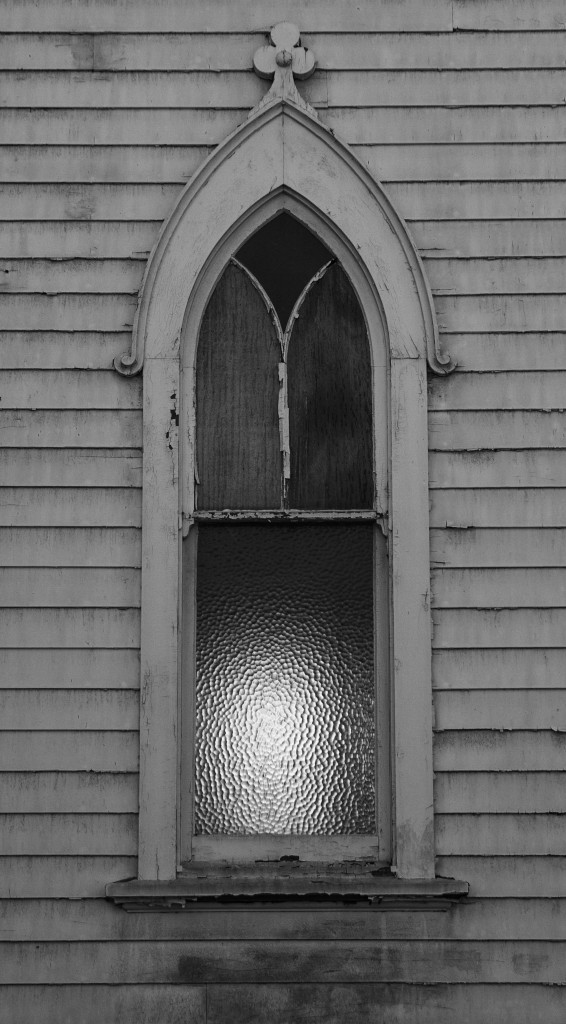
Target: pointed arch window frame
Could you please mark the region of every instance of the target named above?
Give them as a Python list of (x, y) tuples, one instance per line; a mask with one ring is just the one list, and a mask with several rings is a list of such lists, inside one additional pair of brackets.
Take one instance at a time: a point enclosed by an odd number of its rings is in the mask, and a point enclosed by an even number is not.
[(435, 880), (432, 745), (431, 626), (429, 599), (427, 393), (427, 367), (445, 375), (453, 366), (440, 350), (433, 303), (421, 261), (405, 226), (380, 185), (350, 151), (307, 110), (281, 98), (260, 106), (209, 158), (187, 186), (163, 228), (146, 270), (134, 325), (132, 350), (114, 364), (119, 372), (130, 376), (144, 367), (144, 376), (139, 848), (138, 882), (109, 884), (106, 894), (117, 902), (149, 902), (161, 892), (186, 892), (179, 865), (179, 811), (180, 557), (192, 479), (185, 469), (194, 445), (194, 427), (187, 418), (188, 396), (184, 392), (195, 343), (194, 324), (199, 323), (213, 284), (227, 260), (258, 227), (277, 212), (286, 208), (319, 235), (344, 266), (364, 311), (372, 346), (376, 337), (375, 323), (386, 339), (387, 415), (391, 428), (388, 457), (391, 578), (391, 649), (393, 854), (392, 879), (372, 883), (375, 890), (430, 896), (467, 892), (467, 883)]

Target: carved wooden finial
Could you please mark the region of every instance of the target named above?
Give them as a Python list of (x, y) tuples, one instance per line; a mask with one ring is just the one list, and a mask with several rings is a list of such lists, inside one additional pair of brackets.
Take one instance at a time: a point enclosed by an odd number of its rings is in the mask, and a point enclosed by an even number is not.
[(273, 79), (273, 85), (259, 106), (278, 99), (290, 100), (300, 106), (306, 107), (307, 105), (297, 92), (294, 79), (306, 79), (315, 71), (316, 62), (313, 53), (300, 45), (300, 34), (296, 25), (284, 21), (273, 27), (270, 34), (271, 44), (258, 48), (253, 59), (254, 69), (260, 78)]

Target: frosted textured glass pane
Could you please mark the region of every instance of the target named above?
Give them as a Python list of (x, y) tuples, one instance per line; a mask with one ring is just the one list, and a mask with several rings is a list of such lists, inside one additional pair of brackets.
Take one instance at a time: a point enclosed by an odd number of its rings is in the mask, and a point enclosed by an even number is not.
[(375, 720), (373, 651), (372, 564), (373, 527), (369, 524), (325, 525), (199, 526), (198, 540), (196, 671), (196, 834), (366, 834), (375, 833)]
[(258, 279), (268, 294), (277, 312), (283, 329), (285, 328), (293, 306), (303, 289), (319, 269), (331, 258), (331, 254), (311, 231), (289, 214), (283, 212), (259, 229), (237, 252), (237, 257)]
[(373, 504), (371, 366), (369, 345), (365, 323), (359, 303), (352, 287), (342, 268), (335, 263), (312, 288), (305, 300), (293, 329), (289, 346), (288, 365), (291, 465), (289, 492), (290, 506), (294, 508), (328, 509), (371, 508)]
[(280, 508), (281, 466), (277, 406), (279, 389), (278, 366), (280, 351), (276, 333), (264, 303), (246, 273), (231, 264), (225, 271), (210, 299), (202, 322), (197, 353), (197, 465), (200, 483), (197, 489), (197, 504), (200, 509)]

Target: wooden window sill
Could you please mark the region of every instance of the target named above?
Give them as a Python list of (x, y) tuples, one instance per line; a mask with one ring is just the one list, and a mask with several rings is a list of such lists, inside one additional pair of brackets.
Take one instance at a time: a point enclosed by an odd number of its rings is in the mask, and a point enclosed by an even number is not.
[(469, 893), (468, 882), (447, 878), (402, 880), (372, 863), (315, 864), (289, 860), (281, 862), (263, 862), (246, 865), (192, 863), (174, 881), (148, 881), (133, 879), (111, 883), (106, 886), (106, 898), (129, 912), (174, 912), (189, 910), (197, 904), (264, 904), (268, 903), (311, 904), (366, 904), (378, 909), (420, 909), (444, 911)]

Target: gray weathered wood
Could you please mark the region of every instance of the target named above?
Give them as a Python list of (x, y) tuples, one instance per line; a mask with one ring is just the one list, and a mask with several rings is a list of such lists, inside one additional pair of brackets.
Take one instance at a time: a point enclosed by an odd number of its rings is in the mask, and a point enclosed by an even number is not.
[[(123, 240), (131, 232), (132, 252), (145, 251), (147, 232), (157, 231), (161, 222), (171, 210), (179, 191), (179, 186), (168, 184), (122, 184), (5, 182), (0, 187), (0, 219), (12, 223), (15, 232), (18, 221), (24, 221), (20, 228), (31, 232), (31, 245), (35, 245), (39, 233), (53, 231), (61, 247), (68, 231), (71, 244), (77, 232), (93, 232), (93, 246), (99, 248), (98, 237), (109, 237), (118, 232)], [(560, 218), (563, 211), (561, 182), (529, 180), (460, 182), (456, 180), (389, 182), (387, 192), (407, 220), (454, 219), (458, 220)], [(109, 256), (129, 255), (130, 247), (126, 251), (101, 250), (99, 254)], [(53, 255), (81, 255), (79, 251), (63, 249)], [(46, 221), (32, 229), (29, 221)], [(67, 221), (51, 225), (47, 221)], [(10, 255), (21, 255), (10, 249)]]
[(141, 416), (139, 411), (89, 410), (0, 411), (0, 446), (20, 447), (102, 448), (141, 448)]
[[(296, 1024), (309, 1024), (314, 1019), (330, 1024), (341, 1024), (345, 1020), (358, 1024), (377, 1019), (384, 1024), (452, 1024), (456, 1020), (462, 1024), (487, 1024), (486, 1007), (491, 1011), (495, 998), (493, 986), (480, 984), (444, 985), (381, 984), (376, 982), (360, 985), (321, 984), (317, 985), (212, 985), (207, 987), (207, 1011), (209, 1024), (263, 1024), (267, 1014), (271, 1024), (286, 1024), (291, 1020)], [(498, 1024), (530, 1024), (534, 1021), (544, 1019), (547, 1024), (563, 1024), (563, 991), (532, 984), (501, 985), (497, 990)]]
[[(378, 103), (384, 106), (451, 106), (472, 105), (490, 106), (545, 105), (563, 103), (563, 69), (463, 70), (426, 71), (382, 70), (327, 72), (319, 69), (309, 80), (301, 83), (301, 94), (312, 105), (371, 107)], [(71, 92), (76, 107), (159, 107), (172, 109), (197, 106), (251, 108), (260, 101), (266, 90), (260, 79), (248, 72), (196, 71), (192, 72), (160, 71), (120, 72), (45, 71), (23, 72), (2, 71), (0, 75), (2, 97), (9, 97), (12, 107), (43, 107), (48, 93), (51, 107), (68, 107)], [(9, 106), (5, 99), (0, 106)]]
[[(566, 690), (538, 690), (532, 691), (524, 690), (475, 690), (470, 692), (453, 690), (436, 691), (434, 696), (435, 718), (435, 727), (438, 731), (463, 729), (552, 730), (564, 731), (566, 721)], [(505, 618), (515, 613), (495, 613), (495, 617)], [(464, 647), (466, 638), (459, 635), (458, 639)], [(505, 643), (505, 635), (498, 638), (501, 643)], [(460, 615), (454, 612), (442, 614)], [(475, 618), (484, 613), (475, 613)]]
[(440, 329), (444, 331), (498, 331), (503, 330), (558, 331), (563, 323), (566, 311), (566, 294), (530, 294), (494, 296), (462, 296), (453, 297), (442, 295), (436, 297), (435, 303), (438, 315)]
[(83, 813), (68, 814), (52, 813), (0, 814), (0, 856), (30, 855), (135, 856), (137, 851), (137, 814)]
[(436, 569), (432, 576), (432, 606), (438, 608), (554, 608), (566, 608), (566, 569), (553, 567), (535, 568), (490, 568)]
[(86, 814), (98, 814), (137, 813), (138, 777), (135, 773), (121, 774), (86, 772), (28, 772), (0, 772), (0, 806), (3, 814), (17, 813), (23, 816), (27, 814), (79, 813)]
[[(438, 609), (433, 614), (434, 630), (433, 645), (439, 648), (450, 647), (566, 647), (566, 610), (562, 608), (552, 609), (496, 608), (492, 609)], [(533, 722), (539, 720), (539, 714), (548, 717), (549, 711), (544, 705), (539, 694), (535, 692), (531, 696), (539, 711), (533, 706)], [(515, 713), (527, 715), (527, 711), (509, 706), (508, 711), (510, 720)], [(529, 697), (528, 691), (521, 699), (526, 702)], [(557, 723), (548, 721), (547, 728)], [(551, 696), (549, 700), (554, 701), (557, 697)]]
[[(465, 813), (506, 815), (513, 812), (521, 814), (543, 814), (547, 812), (563, 816), (566, 810), (566, 794), (564, 772), (553, 772), (518, 773), (458, 772), (454, 774), (438, 773), (435, 780), (435, 805), (437, 812), (461, 814)], [(541, 819), (541, 840), (546, 826)]]
[(433, 684), (438, 689), (458, 690), (475, 689), (509, 689), (542, 690), (563, 689), (566, 676), (566, 649), (515, 649), (492, 649), (436, 650), (433, 656)]
[(473, 896), (506, 897), (554, 897), (562, 895), (565, 891), (566, 873), (565, 860), (563, 856), (542, 857), (530, 856), (516, 858), (512, 856), (489, 857), (439, 856), (436, 863), (438, 874), (448, 877), (464, 877), (469, 880)]
[(0, 259), (0, 292), (4, 294), (69, 294), (76, 293), (113, 294), (137, 294), (141, 284), (145, 264), (143, 259), (139, 257), (134, 259), (114, 260), (72, 258), (68, 259)]
[(560, 332), (550, 333), (495, 333), (486, 334), (451, 334), (446, 336), (452, 357), (462, 369), (486, 371), (491, 370), (536, 370), (555, 369), (560, 370), (566, 368), (566, 350), (563, 344), (563, 336)]
[(464, 0), (455, 0), (453, 7), (453, 25), (455, 29), (468, 30), (486, 29), (491, 31), (514, 30), (525, 32), (532, 30), (536, 31), (549, 29), (558, 30), (566, 28), (566, 15), (560, 0), (544, 0), (533, 5), (531, 0), (477, 0), (472, 4)]
[(7, 527), (16, 524), (23, 526), (83, 527), (90, 526), (100, 527), (104, 526), (139, 527), (141, 523), (141, 503), (139, 490), (132, 488), (95, 488), (89, 487), (73, 488), (69, 487), (59, 488), (6, 487), (0, 489), (0, 524)]
[[(439, 97), (431, 97), (431, 106), (413, 108), (407, 96), (401, 119), (397, 108), (385, 105), (382, 94), (373, 96), (374, 105), (358, 108), (346, 83), (346, 95), (340, 95), (337, 88), (336, 105), (320, 111), (321, 121), (351, 144), (494, 143), (556, 143), (566, 141), (566, 116), (563, 107), (543, 106), (528, 107), (525, 96), (521, 96), (513, 107), (490, 106), (448, 107), (433, 105)], [(179, 109), (137, 109), (130, 102), (124, 107), (109, 108), (96, 104), (94, 109), (81, 106), (68, 110), (55, 107), (47, 111), (22, 107), (0, 108), (0, 128), (4, 145), (202, 145), (217, 145), (244, 120), (248, 109), (242, 96), (237, 91), (232, 102), (228, 96), (218, 98), (220, 105), (212, 119), (209, 110), (189, 108)], [(243, 78), (236, 76), (235, 89), (240, 87)], [(418, 89), (418, 76), (415, 76), (415, 93)], [(364, 95), (361, 82), (359, 100)]]
[(173, 940), (161, 945), (150, 941), (119, 944), (111, 941), (97, 946), (91, 943), (52, 943), (48, 960), (42, 948), (30, 943), (4, 950), (5, 980), (17, 985), (33, 975), (35, 982), (90, 984), (103, 975), (107, 982), (135, 984), (157, 982), (196, 983), (254, 982), (260, 972), (262, 982), (302, 982), (307, 971), (312, 982), (372, 982), (378, 973), (381, 982), (448, 983), (481, 981), (495, 983), (534, 981), (528, 957), (537, 958), (536, 982), (561, 982), (564, 952), (562, 943), (532, 942), (525, 962), (523, 944), (510, 942), (477, 943), (461, 941), (450, 945), (450, 956), (445, 942), (434, 940), (399, 944), (337, 941), (332, 943), (304, 942), (299, 945), (285, 940), (275, 943), (180, 942)]
[[(3, 731), (0, 755), (0, 769), (8, 771), (54, 771), (137, 772), (139, 756), (139, 737), (137, 732), (66, 730), (57, 729), (55, 733), (49, 730)], [(41, 896), (41, 885), (37, 894)]]
[(134, 449), (56, 449), (32, 448), (13, 450), (3, 447), (0, 451), (0, 474), (4, 486), (65, 487), (69, 486), (80, 487), (137, 487), (141, 486), (141, 451)]
[(0, 527), (0, 565), (29, 566), (125, 566), (139, 568), (141, 557), (141, 538), (139, 528), (117, 527), (82, 527)]
[(35, 331), (26, 332), (15, 331), (0, 332), (0, 341), (3, 353), (3, 364), (4, 368), (57, 369), (110, 369), (115, 359), (125, 351), (131, 342), (131, 333), (126, 333)]
[(435, 770), (440, 771), (473, 771), (514, 772), (529, 771), (564, 771), (564, 759), (566, 752), (566, 736), (562, 733), (549, 730), (543, 732), (529, 729), (515, 731), (491, 729), (479, 730), (475, 729), (440, 732), (435, 736)]
[(431, 492), (431, 524), (435, 527), (445, 526), (462, 528), (487, 527), (566, 527), (565, 492), (563, 488), (511, 489), (468, 490), (436, 490)]
[[(26, 1024), (30, 1021), (42, 1019), (43, 1024), (60, 1024), (62, 1007), (82, 1024), (96, 1024), (118, 1018), (124, 1024), (161, 1024), (164, 1017), (172, 1023), (176, 1018), (191, 1024), (206, 1024), (206, 986), (183, 985), (136, 986), (32, 986), (28, 985), (4, 987), (0, 989), (2, 1004), (0, 1011), (0, 1021), (4, 1024)], [(549, 1017), (549, 1024), (554, 1024), (553, 1018)]]
[[(0, 42), (0, 68), (8, 70), (204, 70), (250, 70), (250, 55), (266, 41), (264, 32), (199, 33), (167, 32), (152, 34), (140, 32), (91, 34), (65, 33), (35, 34), (31, 32), (13, 33)], [(477, 68), (560, 68), (564, 66), (563, 37), (559, 31), (540, 31), (523, 37), (520, 47), (513, 32), (438, 33), (382, 32), (323, 33), (316, 31), (301, 34), (302, 44), (316, 51), (318, 67), (333, 70), (387, 68), (394, 69)]]
[(141, 378), (126, 379), (117, 375), (112, 368), (104, 371), (86, 370), (0, 370), (0, 394), (2, 398), (2, 407), (8, 409), (82, 409), (141, 409)]
[(563, 853), (565, 840), (566, 820), (564, 814), (522, 813), (475, 814), (452, 813), (435, 815), (435, 842), (438, 855), (513, 856), (520, 858), (524, 856), (557, 856)]
[(439, 449), (475, 451), (481, 449), (538, 449), (563, 448), (566, 444), (566, 417), (559, 406), (557, 410), (514, 410), (434, 412), (429, 413), (430, 446), (432, 450)]
[(22, 689), (41, 688), (58, 690), (65, 689), (108, 689), (130, 690), (139, 688), (139, 652), (134, 649), (103, 650), (91, 649), (81, 650), (65, 649), (61, 650), (32, 648), (27, 650), (1, 649), (0, 657), (1, 687), (8, 689)]
[(140, 607), (140, 570), (131, 568), (95, 568), (74, 566), (63, 568), (39, 567), (14, 567), (0, 568), (0, 607), (98, 607), (124, 608)]
[[(539, 450), (460, 452), (432, 452), (429, 461), (429, 483), (432, 488), (476, 487), (480, 488), (501, 487), (559, 487), (566, 484), (566, 451), (562, 449)], [(511, 534), (500, 539), (509, 545), (514, 542)], [(561, 558), (561, 547), (557, 544), (555, 553), (557, 558)], [(534, 533), (530, 539), (537, 542)], [(528, 548), (523, 555), (528, 557)]]
[(114, 856), (45, 856), (17, 855), (3, 857), (3, 871), (0, 880), (0, 898), (31, 898), (48, 896), (66, 898), (103, 897), (107, 881), (135, 877), (137, 869), (136, 857)]
[[(120, 221), (89, 221), (85, 211), (85, 219), (72, 222), (53, 218), (43, 221), (39, 219), (33, 221), (7, 220), (3, 222), (0, 244), (0, 255), (4, 258), (44, 258), (48, 260), (81, 258), (94, 260), (98, 258), (115, 259), (129, 258), (136, 262), (145, 260), (155, 243), (161, 222), (138, 220), (129, 221), (123, 215)], [(54, 196), (52, 208), (40, 212), (57, 214)], [(147, 189), (150, 194), (153, 187), (148, 185)]]
[(0, 704), (3, 728), (7, 730), (87, 730), (129, 731), (137, 729), (139, 712), (139, 696), (137, 690), (95, 690), (73, 689), (63, 690), (28, 689), (0, 690)]
[(114, 331), (123, 332), (132, 326), (136, 303), (136, 297), (131, 294), (108, 295), (102, 294), (62, 294), (49, 295), (41, 294), (0, 294), (0, 311), (5, 329), (14, 330), (47, 330)]
[(92, 647), (115, 648), (138, 648), (140, 640), (139, 609), (84, 609), (66, 608), (62, 609), (5, 609), (0, 612), (3, 646), (29, 648), (33, 647), (76, 648)]
[[(470, 257), (547, 257), (564, 256), (566, 248), (566, 241), (562, 223), (558, 220), (532, 218), (521, 222), (512, 219), (476, 220), (447, 219), (438, 221), (416, 220), (410, 221), (410, 230), (418, 245), (422, 255), (430, 261), (434, 259), (452, 257), (460, 259)], [(490, 330), (514, 330), (509, 324), (499, 328), (491, 325)], [(525, 323), (518, 327), (519, 331), (528, 329)], [(466, 326), (461, 333), (475, 330)], [(451, 168), (452, 176), (457, 177), (457, 172)]]
[[(217, 32), (220, 23), (224, 32), (241, 32), (243, 19), (247, 31), (265, 33), (282, 15), (276, 0), (269, 0), (251, 9), (241, 1), (218, 0), (212, 14), (209, 6), (202, 0), (192, 3), (189, 11), (182, 0), (116, 0), (94, 0), (69, 8), (59, 0), (47, 0), (39, 13), (30, 0), (16, 0), (6, 19), (4, 31), (91, 32), (161, 32), (166, 31)], [(453, 31), (450, 0), (402, 0), (393, 7), (385, 0), (359, 0), (355, 16), (355, 31), (411, 31)], [(302, 32), (351, 31), (353, 26), (351, 13), (345, 11), (341, 0), (314, 0), (307, 8), (298, 0), (292, 0), (284, 11), (288, 20), (301, 25)]]

